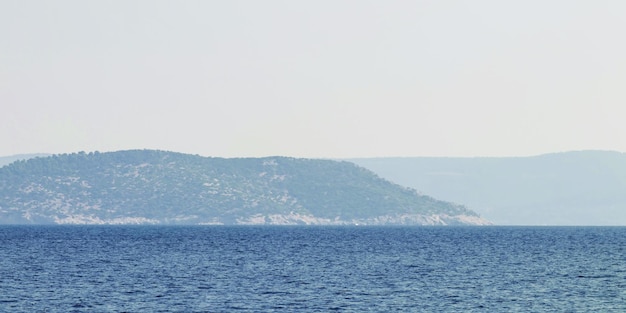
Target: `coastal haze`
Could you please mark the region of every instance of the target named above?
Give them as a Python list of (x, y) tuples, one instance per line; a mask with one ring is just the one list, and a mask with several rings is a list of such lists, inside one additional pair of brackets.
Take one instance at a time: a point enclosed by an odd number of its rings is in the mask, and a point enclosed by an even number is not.
[(526, 157), (494, 158), (366, 158), (349, 160), (373, 171), (382, 177), (440, 199), (462, 203), (497, 225), (626, 225), (626, 154), (612, 151), (578, 151)]
[(68, 153), (80, 151), (111, 151), (148, 148), (219, 157), (276, 156), (339, 158), (397, 156), (526, 156), (586, 149), (626, 151), (624, 114), (626, 70), (626, 41), (620, 40), (626, 27), (625, 1), (532, 1), (506, 2), (494, 0), (460, 1), (141, 1), (4, 1), (0, 2), (0, 156), (30, 153)]
[[(0, 156), (26, 156), (40, 153), (113, 152), (140, 148), (228, 158), (276, 156), (331, 159), (399, 157), (514, 158), (586, 150), (626, 152), (625, 102), (626, 42), (621, 39), (626, 28), (625, 1), (529, 1), (510, 3), (495, 0), (463, 1), (298, 1), (132, 1), (62, 1), (2, 1), (0, 10)], [(437, 175), (437, 183), (419, 184), (420, 174), (410, 179), (370, 168), (386, 179), (444, 201), (454, 201), (502, 224), (577, 224), (624, 225), (622, 198), (615, 196), (622, 184), (607, 167), (605, 176), (584, 176), (572, 166), (564, 170), (545, 168), (531, 174), (522, 172), (514, 161), (498, 171), (507, 177), (483, 176), (478, 172), (456, 176)], [(394, 159), (393, 170), (413, 174), (412, 167)], [(589, 166), (605, 167), (605, 160), (588, 160)], [(489, 181), (479, 193), (476, 183)]]
[(230, 0), (226, 1), (114, 0), (1, 0), (0, 5), (0, 287), (0, 312), (397, 312), (626, 312), (626, 165), (626, 105), (626, 0), (555, 0), (551, 1), (453, 0), (340, 0)]

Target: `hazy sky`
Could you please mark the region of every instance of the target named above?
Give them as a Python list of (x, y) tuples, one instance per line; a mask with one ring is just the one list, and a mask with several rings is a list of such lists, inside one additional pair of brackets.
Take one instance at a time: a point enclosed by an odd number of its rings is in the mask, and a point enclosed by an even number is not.
[(497, 156), (528, 155), (571, 150), (594, 149), (626, 151), (626, 0), (424, 1), (231, 1), (50, 1), (0, 0), (0, 155), (41, 152), (56, 153), (147, 148), (224, 157), (282, 155), (300, 157), (449, 156)]

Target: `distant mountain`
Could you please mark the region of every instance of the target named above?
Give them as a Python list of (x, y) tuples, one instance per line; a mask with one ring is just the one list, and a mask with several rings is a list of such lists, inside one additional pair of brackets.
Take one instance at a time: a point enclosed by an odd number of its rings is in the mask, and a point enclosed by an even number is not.
[(475, 213), (462, 206), (428, 197), (380, 178), (370, 171), (348, 162), (280, 157), (223, 159), (152, 150), (134, 150), (104, 153), (81, 153), (58, 155), (15, 162), (0, 169), (0, 223), (115, 224), (371, 224), (379, 225), (396, 224), (430, 225), (467, 224), (489, 224)]
[(32, 158), (40, 157), (44, 157), (51, 156), (48, 154), (22, 154), (20, 155), (16, 155), (0, 157), (0, 167), (4, 166), (16, 161), (21, 160), (26, 160)]
[(542, 155), (531, 157), (487, 158), (442, 158), (432, 157), (353, 159), (349, 160), (373, 171), (382, 177), (401, 185), (407, 186), (440, 199), (464, 204), (496, 224), (515, 225), (626, 225), (626, 154), (617, 152), (603, 151), (580, 151)]

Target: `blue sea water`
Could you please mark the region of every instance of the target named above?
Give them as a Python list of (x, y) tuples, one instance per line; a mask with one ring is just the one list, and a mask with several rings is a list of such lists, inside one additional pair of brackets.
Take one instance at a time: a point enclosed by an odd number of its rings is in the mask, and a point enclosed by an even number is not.
[(266, 227), (189, 226), (185, 227), (119, 226), (0, 226), (0, 312), (369, 312), (626, 312), (626, 228), (616, 227)]

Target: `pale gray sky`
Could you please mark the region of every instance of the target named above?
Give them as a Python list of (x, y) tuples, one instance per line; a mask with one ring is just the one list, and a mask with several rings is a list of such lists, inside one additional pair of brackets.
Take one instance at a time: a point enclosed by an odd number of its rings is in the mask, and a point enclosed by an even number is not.
[(154, 1), (52, 1), (0, 0), (0, 155), (41, 152), (52, 153), (150, 148), (223, 157), (280, 155), (305, 157), (444, 156), (499, 156), (528, 155), (571, 150), (594, 149), (626, 151), (626, 1), (525, 0), (421, 1)]

